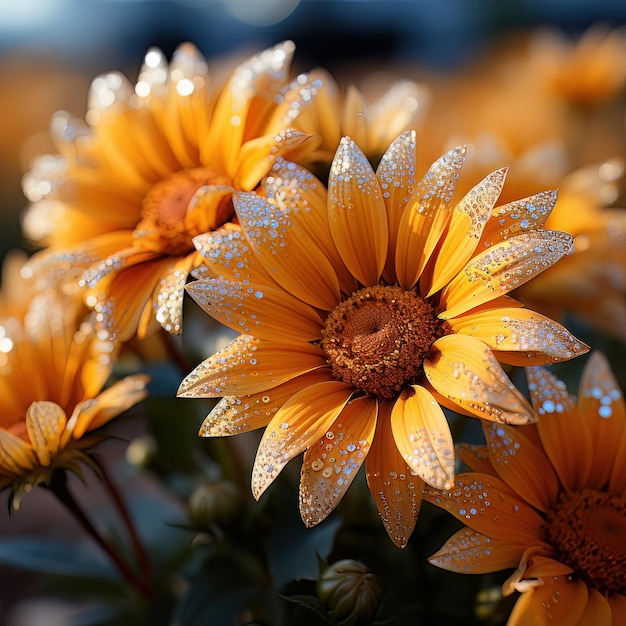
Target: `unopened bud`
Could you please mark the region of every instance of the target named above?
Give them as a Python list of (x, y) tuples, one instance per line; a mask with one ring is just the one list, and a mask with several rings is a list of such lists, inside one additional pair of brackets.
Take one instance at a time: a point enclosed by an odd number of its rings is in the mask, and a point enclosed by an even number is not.
[(240, 490), (234, 483), (227, 481), (212, 483), (207, 483), (196, 488), (192, 493), (189, 499), (189, 509), (191, 520), (194, 526), (204, 528), (214, 524), (226, 525), (234, 519), (241, 509), (242, 503), (242, 498)]
[(363, 563), (348, 558), (337, 562), (324, 569), (317, 582), (316, 588), (318, 598), (328, 613), (331, 623), (353, 626), (369, 624), (377, 611), (382, 595), (382, 591), (375, 575), (371, 573)]

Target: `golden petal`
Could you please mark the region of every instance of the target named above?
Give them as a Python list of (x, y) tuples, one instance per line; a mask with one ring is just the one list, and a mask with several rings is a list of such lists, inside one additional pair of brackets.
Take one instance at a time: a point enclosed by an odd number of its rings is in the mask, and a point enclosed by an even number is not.
[(466, 574), (479, 574), (495, 572), (506, 569), (513, 568), (518, 564), (523, 548), (517, 542), (509, 543), (491, 538), (466, 527), (455, 533), (445, 544), (442, 548), (428, 559), (431, 564), (448, 571)]
[(337, 249), (345, 264), (362, 285), (369, 286), (377, 284), (386, 261), (389, 240), (386, 210), (379, 182), (367, 158), (350, 137), (343, 137), (337, 150), (331, 166), (328, 185), (328, 211), (330, 230)]
[[(196, 255), (192, 253), (176, 261), (160, 275), (159, 285), (153, 300), (152, 310), (158, 322), (165, 331), (175, 334), (182, 332), (183, 316), (183, 300), (188, 277), (192, 267), (197, 264)], [(145, 337), (148, 331), (148, 320), (143, 320), (139, 323), (137, 333), (139, 338)], [(145, 318), (152, 314), (145, 313)]]
[(33, 449), (38, 458), (40, 465), (49, 466), (52, 458), (56, 455), (59, 450), (61, 441), (67, 422), (66, 414), (60, 406), (53, 402), (41, 401), (32, 403), (27, 410), (26, 419), (26, 429)]
[(439, 315), (444, 319), (452, 318), (508, 292), (522, 285), (555, 263), (572, 248), (573, 237), (567, 233), (541, 230), (512, 237), (483, 251), (469, 261), (442, 291), (441, 299), (442, 305), (446, 309)]
[(476, 250), (484, 228), (491, 215), (492, 210), (503, 188), (507, 170), (503, 168), (491, 173), (473, 188), (457, 203), (452, 212), (449, 228), (446, 234), (436, 258), (433, 271), (433, 281), (426, 295), (432, 295), (445, 286), (463, 267), (470, 259)]
[(258, 259), (275, 281), (290, 293), (312, 306), (325, 310), (332, 310), (340, 301), (340, 288), (336, 273), (330, 262), (319, 247), (309, 242), (300, 243), (297, 238), (297, 233), (293, 231), (291, 217), (257, 194), (235, 194), (233, 199), (237, 215), (247, 238)]
[(356, 476), (368, 453), (374, 436), (378, 407), (377, 401), (368, 395), (349, 401), (337, 419), (320, 439), (309, 446), (304, 455), (301, 471), (299, 502), (301, 517), (307, 527), (315, 526), (327, 517), (339, 502)]
[(216, 278), (191, 282), (187, 286), (187, 291), (205, 312), (235, 331), (271, 341), (313, 341), (320, 340), (323, 323), (315, 309), (295, 298), (282, 289)]
[(574, 570), (554, 557), (554, 549), (547, 544), (530, 544), (525, 548), (515, 571), (505, 582), (502, 587), (504, 595), (509, 595), (515, 591), (524, 593), (548, 582), (552, 578), (571, 574)]
[(470, 444), (466, 443), (457, 443), (455, 447), (456, 457), (464, 463), (473, 471), (489, 474), (496, 474), (491, 462), (488, 451), (487, 446), (483, 445)]
[(342, 292), (350, 294), (357, 289), (357, 283), (338, 253), (330, 232), (327, 207), (327, 192), (324, 184), (304, 168), (294, 163), (279, 158), (265, 181), (264, 186), (273, 202), (290, 218), (294, 238), (298, 240), (303, 248), (316, 247), (320, 249), (331, 263), (337, 274)]
[(546, 512), (554, 505), (558, 498), (560, 487), (557, 476), (549, 460), (540, 446), (524, 433), (524, 429), (501, 424), (483, 422), (483, 429), (487, 443), (492, 466), (498, 475), (521, 496), (530, 504), (538, 510)]
[(468, 336), (452, 334), (441, 337), (434, 343), (436, 355), (424, 361), (424, 371), (429, 382), (438, 392), (463, 409), (478, 417), (502, 423), (526, 424), (537, 420), (526, 399), (516, 388), (505, 373), (489, 348), (481, 341)]
[(493, 208), (490, 219), (485, 226), (478, 249), (482, 249), (523, 233), (541, 228), (553, 209), (557, 199), (557, 190), (549, 190)]
[(227, 346), (200, 364), (181, 382), (177, 395), (181, 397), (218, 397), (228, 395), (248, 395), (268, 390), (311, 370), (326, 365), (326, 358), (321, 349), (309, 343), (269, 342), (246, 335), (240, 335)]
[(389, 228), (389, 245), (384, 273), (385, 279), (392, 285), (395, 281), (395, 253), (399, 227), (402, 215), (407, 204), (413, 193), (415, 185), (416, 137), (415, 131), (407, 131), (398, 136), (389, 146), (383, 155), (376, 171), (386, 208)]
[(417, 185), (402, 215), (398, 229), (395, 259), (396, 274), (399, 284), (406, 289), (412, 288), (416, 283), (441, 237), (450, 219), (450, 205), (459, 174), (465, 160), (466, 147), (457, 147), (439, 158), (430, 168), (424, 177)]
[(347, 87), (344, 101), (344, 105), (340, 124), (344, 134), (349, 136), (358, 145), (364, 147), (368, 145), (368, 132), (370, 124), (370, 119), (366, 103), (360, 91), (352, 84)]
[(567, 360), (584, 353), (588, 350), (588, 346), (576, 338), (562, 325), (534, 311), (518, 307), (514, 308), (502, 308), (498, 306), (484, 306), (479, 309), (470, 311), (448, 320), (455, 332), (479, 339), (491, 348), (500, 362), (520, 366), (531, 366)]
[(535, 545), (541, 542), (540, 538), (543, 536), (543, 518), (498, 477), (475, 472), (457, 475), (455, 487), (450, 490), (443, 491), (427, 487), (424, 493), (424, 498), (449, 512), (470, 528), (493, 539), (510, 543), (517, 543), (522, 549), (527, 545)]
[(265, 431), (258, 448), (251, 479), (253, 495), (257, 500), (289, 461), (322, 437), (336, 420), (354, 391), (353, 386), (333, 380), (318, 383), (302, 389), (294, 395), (286, 402), (272, 419)]
[(276, 413), (290, 397), (302, 389), (320, 382), (334, 380), (329, 367), (319, 367), (269, 390), (250, 395), (237, 397), (233, 396), (227, 396), (221, 399), (205, 419), (200, 429), (199, 435), (205, 437), (229, 436), (250, 431), (267, 425)]
[(588, 593), (586, 584), (579, 580), (570, 580), (565, 576), (559, 576), (556, 581), (537, 586), (521, 595), (515, 605), (507, 622), (507, 626), (528, 626), (538, 624), (559, 624), (559, 626), (577, 626), (586, 606)]
[(591, 587), (587, 590), (589, 591), (587, 605), (581, 618), (577, 623), (578, 626), (616, 625), (622, 622), (617, 615), (613, 615), (609, 601), (606, 597)]
[(0, 469), (2, 472), (19, 476), (24, 473), (24, 470), (29, 470), (38, 464), (38, 460), (32, 448), (22, 439), (3, 429), (0, 429)]
[(394, 404), (391, 414), (391, 428), (397, 448), (409, 467), (415, 472), (429, 485), (437, 489), (450, 489), (454, 484), (455, 455), (452, 435), (445, 415), (439, 405), (428, 391), (419, 385), (413, 385), (410, 390), (404, 390)]
[(626, 623), (626, 596), (619, 594), (612, 594), (607, 599), (610, 605), (613, 622), (612, 621), (613, 626), (619, 624)]
[(391, 430), (390, 415), (393, 403), (385, 402), (380, 405), (377, 426), (372, 445), (366, 461), (366, 474), (368, 487), (376, 505), (383, 524), (390, 538), (396, 546), (404, 548), (407, 544), (416, 524), (422, 500), (423, 482), (407, 464), (398, 450)]
[(567, 491), (584, 489), (587, 484), (593, 461), (590, 431), (585, 419), (580, 419), (577, 412), (575, 398), (569, 394), (564, 383), (543, 367), (526, 368), (526, 373), (531, 401), (539, 417), (537, 428), (544, 450), (556, 472), (563, 487)]
[(594, 351), (585, 363), (580, 384), (578, 409), (582, 418), (585, 419), (590, 428), (592, 445), (591, 456), (593, 462), (587, 487), (591, 489), (602, 489), (614, 471), (614, 465), (619, 442), (624, 435), (626, 424), (626, 411), (623, 394), (606, 358), (600, 351)]

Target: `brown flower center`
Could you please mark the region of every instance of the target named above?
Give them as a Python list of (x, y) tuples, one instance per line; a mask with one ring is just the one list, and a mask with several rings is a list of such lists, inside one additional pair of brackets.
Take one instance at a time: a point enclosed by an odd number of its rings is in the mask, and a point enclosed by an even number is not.
[(559, 560), (574, 569), (577, 575), (590, 586), (602, 593), (614, 593), (626, 595), (626, 498), (591, 490), (584, 490), (580, 492), (562, 494), (557, 504), (546, 515), (546, 540), (556, 549)]
[(340, 380), (353, 385), (363, 391), (384, 398), (391, 398), (407, 384), (417, 382), (422, 375), (422, 363), (430, 352), (434, 341), (439, 337), (449, 332), (448, 324), (438, 319), (431, 305), (411, 291), (405, 291), (398, 287), (378, 285), (361, 289), (340, 304), (331, 312), (326, 321), (321, 345), (326, 354), (334, 376)]
[(213, 212), (204, 220), (189, 220), (189, 212), (194, 208), (190, 203), (199, 189), (206, 185), (227, 185), (231, 183), (226, 177), (206, 168), (196, 168), (177, 172), (153, 185), (144, 198), (141, 214), (142, 218), (134, 232), (135, 241), (141, 247), (171, 255), (186, 254), (194, 249), (192, 239), (201, 232), (193, 226), (199, 221), (208, 221), (215, 227), (220, 226), (233, 216), (233, 209), (230, 197), (223, 197), (214, 203), (203, 206), (197, 210)]

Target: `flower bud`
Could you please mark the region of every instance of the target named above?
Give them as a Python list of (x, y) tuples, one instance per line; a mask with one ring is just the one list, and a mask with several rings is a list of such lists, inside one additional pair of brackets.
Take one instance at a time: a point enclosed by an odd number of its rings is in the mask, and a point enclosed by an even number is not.
[(353, 626), (369, 624), (377, 611), (382, 595), (382, 591), (375, 575), (369, 572), (367, 568), (363, 563), (349, 559), (345, 559), (336, 562), (323, 570), (317, 582), (316, 588), (318, 598), (328, 613), (331, 623), (338, 623)]
[(227, 481), (223, 481), (215, 483), (207, 483), (196, 488), (192, 493), (189, 499), (189, 509), (191, 521), (195, 527), (204, 528), (214, 524), (226, 525), (235, 518), (241, 509), (242, 503), (242, 497), (239, 489), (234, 483)]

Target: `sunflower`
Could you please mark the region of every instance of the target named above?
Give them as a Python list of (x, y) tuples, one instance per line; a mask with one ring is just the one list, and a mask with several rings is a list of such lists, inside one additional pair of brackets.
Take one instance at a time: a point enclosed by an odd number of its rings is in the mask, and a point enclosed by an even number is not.
[(417, 184), (414, 179), (415, 133), (410, 130), (393, 140), (375, 173), (364, 154), (348, 136), (342, 139), (331, 167), (328, 190), (304, 168), (279, 160), (265, 183), (265, 195), (236, 193), (234, 203), (240, 227), (231, 226), (196, 238), (196, 245), (209, 263), (187, 287), (190, 294), (211, 316), (242, 333), (230, 345), (199, 365), (182, 382), (178, 394), (185, 397), (223, 397), (200, 429), (203, 436), (229, 435), (265, 426), (252, 472), (252, 494), (258, 499), (290, 459), (304, 451), (300, 488), (300, 511), (309, 527), (324, 519), (340, 500), (366, 458), (366, 479), (387, 531), (396, 545), (405, 545), (417, 519), (423, 481), (438, 489), (454, 485), (454, 451), (451, 433), (442, 406), (499, 423), (523, 424), (533, 419), (532, 409), (498, 364), (539, 364), (571, 358), (588, 350), (562, 326), (519, 305), (505, 294), (557, 261), (571, 247), (572, 236), (540, 228), (555, 200), (551, 191), (497, 208), (495, 204), (505, 179), (505, 169), (493, 172), (456, 203), (452, 202), (455, 184), (466, 156), (462, 146), (440, 157)]
[(11, 273), (11, 285), (15, 288), (22, 281), (22, 290), (34, 295), (21, 315), (2, 307), (0, 313), (0, 489), (11, 489), (11, 506), (17, 509), (23, 494), (39, 484), (49, 482), (55, 469), (63, 468), (79, 473), (81, 463), (89, 461), (89, 450), (103, 438), (94, 431), (145, 397), (147, 377), (142, 375), (128, 376), (104, 389), (113, 369), (119, 344), (112, 339), (110, 323), (105, 314), (89, 311), (77, 299), (51, 291), (37, 293), (31, 289), (30, 279)]
[(467, 526), (455, 534), (431, 560), (433, 564), (452, 571), (466, 573), (484, 573), (517, 567), (504, 586), (503, 593), (521, 592), (508, 621), (509, 626), (558, 624), (563, 626), (592, 625), (617, 626), (626, 623), (626, 412), (622, 394), (604, 356), (597, 351), (586, 360), (577, 400), (567, 392), (565, 385), (543, 367), (531, 367), (527, 371), (531, 401), (540, 418), (536, 424), (515, 428), (500, 424), (483, 424), (487, 446), (459, 446), (459, 455), (475, 471), (458, 475), (455, 489), (444, 492), (426, 491), (426, 498), (459, 518)]
[(22, 222), (26, 238), (47, 249), (32, 266), (37, 273), (65, 271), (69, 278), (66, 290), (78, 282), (88, 305), (97, 309), (103, 301), (114, 304), (121, 339), (143, 338), (160, 324), (167, 332), (180, 333), (182, 324), (182, 302), (187, 275), (199, 259), (192, 242), (193, 236), (218, 228), (233, 217), (231, 195), (234, 190), (251, 191), (279, 156), (294, 158), (309, 149), (309, 136), (290, 128), (298, 113), (313, 99), (319, 84), (302, 75), (291, 81), (287, 75), (295, 45), (286, 41), (236, 66), (225, 83), (212, 80), (206, 62), (192, 44), (180, 45), (169, 64), (158, 49), (149, 49), (135, 87), (121, 73), (110, 73), (96, 78), (91, 85), (86, 124), (62, 112), (55, 115), (50, 130), (60, 154), (39, 157), (24, 178), (23, 189), (30, 202)]

